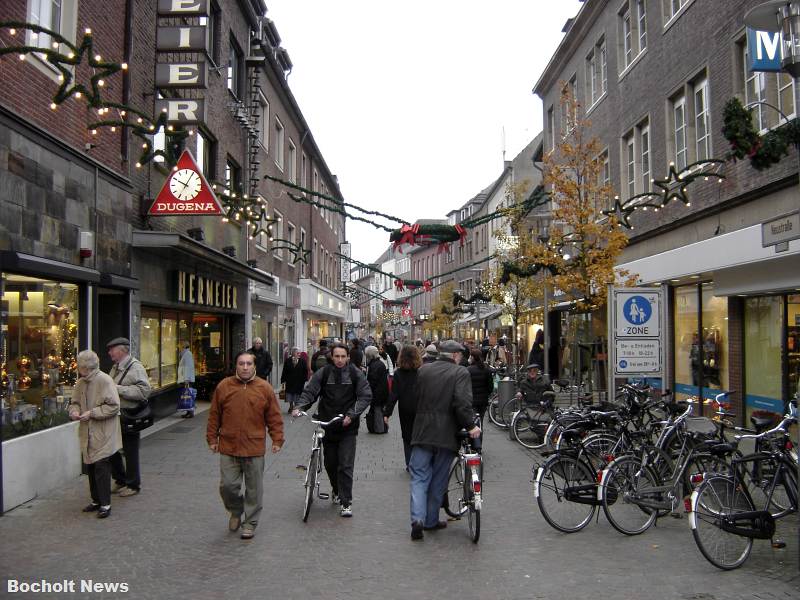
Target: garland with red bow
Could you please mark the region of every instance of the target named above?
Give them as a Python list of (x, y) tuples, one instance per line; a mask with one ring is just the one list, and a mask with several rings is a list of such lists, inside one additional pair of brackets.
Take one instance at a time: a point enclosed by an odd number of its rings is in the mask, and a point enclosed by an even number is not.
[(397, 306), (408, 306), (408, 301), (407, 299), (399, 300), (387, 300), (383, 300), (383, 302), (382, 303), (384, 307)]
[(427, 292), (431, 291), (433, 286), (432, 282), (429, 280), (401, 279), (394, 279), (394, 284), (397, 291), (400, 292), (404, 291), (406, 288), (413, 291), (419, 288), (423, 288)]
[(466, 235), (466, 229), (460, 224), (453, 225), (435, 224), (417, 224), (411, 225), (405, 224), (400, 228), (393, 231), (390, 235), (394, 250), (401, 251), (401, 246), (405, 244), (412, 245), (439, 245), (439, 252), (448, 251), (450, 243), (458, 241), (463, 246)]

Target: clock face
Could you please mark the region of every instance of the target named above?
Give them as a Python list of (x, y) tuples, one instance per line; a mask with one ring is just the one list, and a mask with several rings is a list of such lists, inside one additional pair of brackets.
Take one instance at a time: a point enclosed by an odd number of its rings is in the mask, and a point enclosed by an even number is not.
[(180, 169), (173, 173), (169, 183), (170, 191), (177, 200), (186, 201), (194, 199), (201, 191), (202, 183), (200, 175), (195, 171), (191, 169)]

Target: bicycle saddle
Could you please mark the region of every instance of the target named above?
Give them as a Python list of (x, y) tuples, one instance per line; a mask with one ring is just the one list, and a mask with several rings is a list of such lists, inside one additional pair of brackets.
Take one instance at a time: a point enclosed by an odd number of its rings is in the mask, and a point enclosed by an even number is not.
[(670, 415), (675, 416), (682, 414), (686, 409), (688, 405), (686, 402), (677, 402), (675, 403), (664, 403), (664, 408)]
[(750, 420), (754, 427), (757, 433), (761, 433), (763, 431), (767, 429), (773, 424), (774, 420), (772, 417), (752, 416), (751, 415)]

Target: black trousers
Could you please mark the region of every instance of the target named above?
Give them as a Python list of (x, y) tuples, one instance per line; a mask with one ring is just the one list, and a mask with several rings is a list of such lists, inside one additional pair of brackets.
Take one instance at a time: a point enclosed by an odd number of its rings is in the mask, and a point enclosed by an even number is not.
[(111, 457), (107, 457), (87, 465), (87, 472), (89, 481), (91, 498), (93, 503), (102, 506), (109, 506), (111, 502)]
[(133, 489), (139, 490), (141, 486), (139, 459), (140, 432), (127, 433), (123, 432), (122, 439), (124, 458), (120, 452), (115, 453), (111, 458), (111, 465), (113, 478), (117, 484), (126, 486)]
[(415, 418), (416, 414), (402, 411), (398, 411), (401, 431), (401, 436), (403, 441), (405, 464), (408, 468), (411, 452), (411, 442)]
[(346, 435), (336, 439), (323, 438), (323, 447), (325, 468), (332, 486), (333, 493), (340, 497), (342, 505), (349, 505), (352, 501), (353, 476), (357, 435)]

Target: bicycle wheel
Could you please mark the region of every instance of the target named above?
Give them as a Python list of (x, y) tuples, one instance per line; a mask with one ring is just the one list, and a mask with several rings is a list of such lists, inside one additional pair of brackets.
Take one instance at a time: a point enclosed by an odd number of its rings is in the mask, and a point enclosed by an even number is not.
[(466, 510), (470, 537), (473, 543), (477, 543), (480, 536), (480, 510), (475, 506), (474, 495), (469, 467), (467, 467), (466, 463), (462, 463), (463, 469), (462, 473), (463, 485), (463, 493), (462, 502)]
[(724, 531), (721, 527), (721, 520), (735, 514), (754, 510), (753, 505), (741, 486), (735, 484), (732, 478), (725, 476), (713, 476), (702, 483), (692, 495), (692, 511), (690, 515), (690, 524), (695, 542), (703, 555), (709, 562), (718, 568), (725, 570), (735, 569), (746, 561), (752, 549), (753, 539)]
[(689, 496), (697, 488), (704, 478), (719, 474), (726, 475), (730, 472), (730, 462), (724, 457), (715, 456), (705, 453), (696, 453), (691, 457), (686, 466), (683, 475), (683, 496)]
[(594, 433), (589, 435), (583, 440), (582, 444), (585, 449), (598, 456), (603, 457), (611, 456), (619, 441), (613, 434), (601, 433)]
[[(750, 462), (753, 466), (740, 470), (744, 480), (747, 481), (749, 493), (753, 503), (760, 509), (766, 508), (775, 519), (779, 519), (794, 511), (793, 505), (787, 488), (791, 489), (796, 497), (797, 491), (795, 469), (786, 467), (770, 458), (748, 461), (748, 456), (742, 460)], [(776, 470), (782, 470), (776, 481)]]
[(446, 513), (451, 517), (458, 520), (467, 508), (460, 502), (463, 496), (464, 480), (462, 463), (457, 456), (451, 466), (448, 480), (448, 484), (443, 501), (443, 507)]
[(311, 454), (307, 468), (305, 483), (305, 496), (304, 503), (303, 522), (307, 521), (313, 501), (316, 486), (319, 464), (319, 449), (314, 449)]
[(494, 425), (503, 429), (508, 427), (502, 420), (500, 414), (501, 407), (498, 395), (495, 393), (490, 398), (487, 412), (490, 420)]
[(545, 434), (550, 424), (551, 417), (548, 411), (542, 408), (531, 408), (525, 407), (516, 413), (510, 425), (513, 433), (514, 439), (523, 446), (530, 449), (539, 449), (545, 446)]
[(657, 509), (639, 505), (640, 501), (659, 501), (662, 494), (653, 492), (652, 488), (659, 485), (656, 474), (648, 468), (643, 468), (641, 460), (633, 456), (624, 456), (612, 461), (604, 472), (599, 494), (605, 515), (614, 528), (625, 535), (638, 535), (647, 530), (657, 518)]
[(587, 465), (570, 456), (556, 454), (550, 457), (538, 470), (534, 483), (534, 495), (542, 515), (551, 526), (564, 533), (572, 533), (581, 530), (590, 522), (596, 511), (596, 503), (594, 499), (596, 491), (595, 475)]
[(500, 419), (506, 427), (503, 428), (508, 428), (510, 424), (513, 413), (519, 410), (520, 406), (520, 402), (516, 397), (512, 397), (512, 398), (503, 403), (500, 412)]

